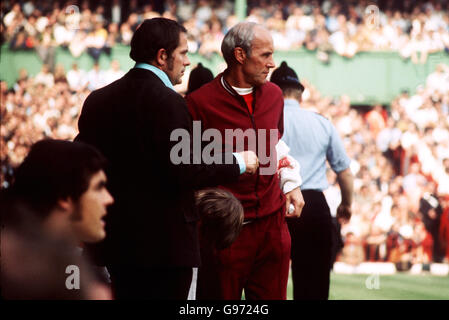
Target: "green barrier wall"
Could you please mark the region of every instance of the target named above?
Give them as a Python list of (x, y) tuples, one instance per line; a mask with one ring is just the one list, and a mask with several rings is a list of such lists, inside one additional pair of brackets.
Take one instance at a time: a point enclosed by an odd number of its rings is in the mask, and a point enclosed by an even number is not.
[[(417, 86), (425, 83), (427, 75), (434, 71), (437, 64), (442, 63), (449, 65), (449, 55), (443, 52), (436, 53), (429, 56), (426, 65), (414, 65), (409, 59), (404, 60), (396, 52), (362, 52), (350, 59), (331, 54), (329, 63), (325, 64), (317, 60), (315, 53), (305, 50), (298, 51), (276, 52), (275, 59), (277, 66), (285, 59), (291, 67), (295, 69), (301, 79), (307, 79), (310, 83), (318, 88), (323, 95), (335, 97), (344, 94), (349, 95), (353, 104), (367, 104), (380, 103), (387, 104), (404, 89), (414, 92)], [(39, 72), (42, 63), (34, 51), (10, 51), (5, 44), (1, 49), (0, 64), (0, 78), (7, 81), (10, 86), (14, 83), (21, 68), (26, 68), (31, 76)], [(129, 57), (129, 46), (117, 46), (113, 48), (110, 56), (103, 54), (100, 59), (100, 65), (101, 69), (108, 69), (111, 59), (117, 59), (120, 63), (122, 69), (127, 70), (132, 67), (134, 63)], [(62, 63), (67, 71), (75, 60), (81, 69), (89, 70), (93, 64), (92, 58), (86, 54), (76, 59), (65, 48), (57, 48), (56, 63)], [(209, 59), (195, 54), (189, 56), (193, 66), (200, 62), (216, 74), (223, 60), (219, 55), (214, 55)]]

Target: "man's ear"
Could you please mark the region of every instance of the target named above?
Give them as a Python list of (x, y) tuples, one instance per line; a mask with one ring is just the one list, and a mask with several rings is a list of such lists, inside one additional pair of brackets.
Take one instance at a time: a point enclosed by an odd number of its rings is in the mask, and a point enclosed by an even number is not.
[(238, 63), (243, 64), (246, 59), (246, 52), (240, 47), (236, 47), (234, 50), (234, 56)]
[(168, 59), (168, 55), (165, 49), (164, 48), (160, 48), (162, 49), (159, 49), (156, 55), (156, 62), (158, 66), (163, 67), (165, 66)]
[(57, 203), (58, 207), (64, 211), (71, 212), (75, 211), (74, 210), (74, 204), (73, 200), (69, 197), (65, 198), (66, 199), (62, 198), (57, 201)]

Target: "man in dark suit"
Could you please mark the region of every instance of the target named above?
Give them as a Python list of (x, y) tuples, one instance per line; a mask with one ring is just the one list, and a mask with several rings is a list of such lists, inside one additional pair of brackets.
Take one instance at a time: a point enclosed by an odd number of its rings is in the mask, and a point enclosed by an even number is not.
[(173, 85), (180, 83), (185, 69), (190, 63), (187, 54), (187, 40), (185, 28), (173, 20), (155, 18), (143, 22), (132, 37), (130, 57), (137, 63), (124, 77), (101, 89), (92, 92), (86, 100), (79, 121), (79, 134), (77, 139), (94, 145), (105, 155), (109, 162), (107, 172), (109, 179), (108, 187), (116, 201), (108, 213), (106, 240), (99, 251), (110, 272), (113, 288), (117, 298), (187, 299), (193, 268), (200, 264), (197, 229), (198, 214), (194, 202), (194, 190), (227, 182), (236, 182), (242, 172), (254, 173), (258, 165), (257, 157), (250, 151), (234, 154), (232, 163), (216, 164), (194, 164), (192, 151), (188, 161), (175, 165), (171, 158), (171, 150), (178, 143), (170, 138), (174, 130), (187, 130), (190, 136), (190, 152), (192, 148), (192, 121), (183, 98), (173, 90)]

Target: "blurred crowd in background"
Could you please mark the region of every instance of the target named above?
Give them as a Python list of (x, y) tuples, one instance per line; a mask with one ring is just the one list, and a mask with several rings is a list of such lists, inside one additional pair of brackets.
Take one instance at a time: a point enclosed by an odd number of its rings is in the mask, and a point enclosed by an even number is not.
[[(350, 98), (344, 95), (337, 100), (324, 96), (304, 79), (306, 89), (302, 106), (320, 113), (332, 120), (344, 140), (345, 146), (352, 160), (351, 169), (355, 176), (355, 196), (352, 221), (341, 229), (346, 241), (340, 260), (355, 264), (365, 261), (389, 261), (409, 266), (414, 263), (428, 263), (434, 261), (448, 261), (449, 257), (449, 171), (449, 66), (438, 65), (437, 70), (428, 76), (427, 82), (412, 95), (405, 91), (393, 100), (390, 106), (377, 105), (370, 110), (352, 108)], [(1, 187), (8, 187), (15, 167), (22, 162), (32, 144), (45, 137), (70, 140), (77, 134), (77, 120), (84, 100), (91, 91), (113, 81), (122, 75), (117, 62), (113, 61), (109, 70), (104, 71), (94, 68), (88, 72), (79, 69), (75, 63), (67, 73), (59, 64), (53, 74), (45, 64), (40, 73), (30, 78), (24, 69), (13, 88), (8, 89), (6, 82), (1, 82), (1, 140)], [(329, 170), (331, 186), (325, 193), (331, 206), (335, 210), (340, 200), (339, 189), (334, 177)]]
[[(190, 0), (144, 1), (131, 0), (95, 1), (59, 1), (25, 0), (23, 1), (1, 1), (2, 42), (6, 42), (12, 50), (36, 50), (52, 70), (55, 47), (66, 47), (75, 58), (86, 52), (97, 61), (102, 52), (108, 53), (115, 44), (129, 45), (133, 33), (144, 19), (160, 16), (181, 21), (188, 31), (189, 50), (207, 56), (220, 52), (221, 42), (226, 32), (238, 22), (234, 8), (234, 1)], [(358, 51), (398, 51), (405, 60), (409, 58), (415, 63), (425, 63), (429, 53), (441, 51), (449, 52), (449, 25), (448, 2), (436, 0), (430, 1), (396, 0), (374, 1), (300, 0), (296, 1), (248, 0), (247, 20), (265, 25), (272, 33), (276, 50), (289, 50), (303, 48), (316, 51), (318, 59), (326, 62), (329, 58), (329, 52), (334, 51), (345, 57), (353, 57)]]
[[(378, 105), (363, 109), (353, 108), (349, 97), (344, 95), (337, 99), (327, 97), (304, 79), (300, 79), (306, 86), (302, 106), (320, 113), (332, 120), (344, 140), (345, 146), (352, 161), (351, 168), (355, 176), (355, 196), (352, 220), (342, 228), (345, 245), (338, 259), (354, 265), (364, 261), (389, 261), (395, 263), (399, 269), (406, 270), (414, 263), (449, 262), (449, 66), (440, 64), (415, 93), (403, 92), (387, 106)], [(228, 29), (237, 22), (233, 9), (233, 1), (165, 1), (159, 11), (148, 4), (141, 7), (139, 1), (109, 1), (94, 7), (94, 1), (81, 1), (79, 15), (66, 13), (65, 9), (71, 2), (64, 3), (43, 1), (1, 1), (2, 38), (14, 50), (35, 49), (44, 61), (43, 69), (35, 76), (29, 76), (24, 68), (13, 87), (9, 88), (5, 81), (0, 82), (1, 142), (0, 154), (1, 166), (0, 180), (2, 188), (7, 188), (11, 181), (14, 168), (22, 162), (32, 144), (45, 137), (70, 140), (77, 134), (77, 121), (83, 102), (90, 92), (119, 78), (124, 74), (118, 62), (113, 60), (108, 70), (101, 70), (96, 62), (92, 70), (81, 70), (75, 62), (68, 71), (61, 65), (54, 65), (54, 47), (65, 46), (75, 57), (87, 51), (95, 60), (115, 44), (129, 44), (133, 32), (142, 20), (161, 15), (183, 21), (189, 33), (190, 50), (205, 55), (220, 51), (221, 40)], [(384, 1), (379, 21), (380, 28), (371, 28), (366, 22), (364, 10), (369, 2), (348, 1), (343, 4), (336, 1), (300, 1), (296, 4), (289, 1), (248, 1), (248, 20), (265, 24), (272, 32), (276, 48), (286, 50), (304, 46), (310, 50), (317, 50), (318, 58), (325, 59), (328, 52), (332, 50), (349, 57), (361, 50), (395, 50), (417, 63), (424, 62), (427, 52), (449, 50), (449, 18), (447, 4), (444, 8), (438, 1), (416, 2), (407, 1)], [(331, 187), (325, 192), (332, 210), (338, 205), (340, 194), (333, 173), (329, 171)]]
[[(389, 106), (376, 105), (370, 110), (358, 111), (350, 106), (350, 98), (343, 96), (337, 101), (331, 101), (309, 87), (303, 107), (313, 109), (331, 119), (344, 139), (345, 146), (352, 161), (351, 168), (355, 176), (353, 216), (349, 224), (344, 226), (342, 232), (345, 237), (345, 248), (340, 256), (340, 260), (354, 265), (364, 261), (387, 261), (396, 263), (399, 269), (408, 269), (412, 264), (449, 261), (449, 65), (438, 65), (435, 71), (427, 77), (427, 82), (412, 95), (405, 91), (393, 100)], [(339, 202), (339, 190), (333, 174), (329, 171), (329, 179), (335, 183), (325, 193), (330, 203), (336, 208)]]

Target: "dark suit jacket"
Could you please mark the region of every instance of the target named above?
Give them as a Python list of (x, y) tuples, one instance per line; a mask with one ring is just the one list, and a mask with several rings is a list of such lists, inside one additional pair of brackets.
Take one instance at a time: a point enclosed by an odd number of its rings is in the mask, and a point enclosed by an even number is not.
[(109, 208), (106, 223), (107, 239), (99, 246), (104, 254), (105, 263), (109, 266), (132, 266), (141, 268), (160, 266), (198, 266), (200, 262), (197, 231), (197, 223), (199, 217), (194, 204), (194, 190), (201, 188), (239, 180), (239, 167), (235, 160), (233, 164), (193, 165), (195, 164), (175, 165), (170, 161), (170, 150), (178, 141), (170, 141), (170, 134), (174, 129), (183, 128), (192, 133), (192, 121), (184, 100), (181, 96), (169, 88), (152, 72), (144, 69), (131, 69), (124, 77), (105, 87), (91, 93), (85, 101), (79, 121), (79, 134), (76, 139), (94, 145), (105, 155), (109, 162), (107, 170), (108, 187), (116, 202)]

